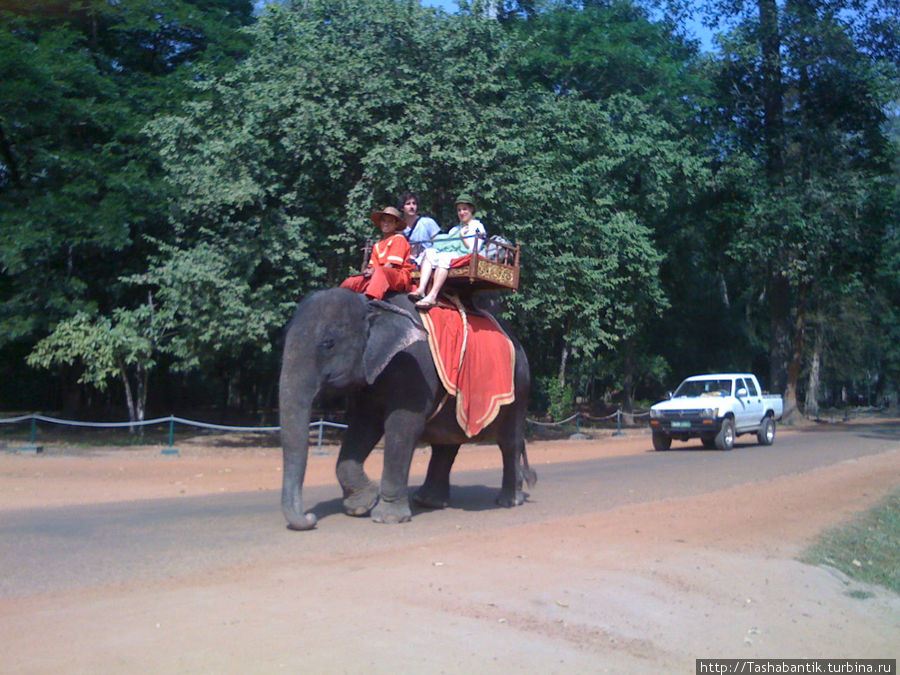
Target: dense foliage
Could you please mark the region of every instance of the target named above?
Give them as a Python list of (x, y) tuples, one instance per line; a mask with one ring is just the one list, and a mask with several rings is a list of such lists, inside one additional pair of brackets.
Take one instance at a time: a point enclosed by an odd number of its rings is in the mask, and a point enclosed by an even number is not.
[(895, 401), (900, 381), (900, 248), (897, 243), (900, 163), (898, 10), (894, 3), (871, 0), (709, 1), (704, 8), (722, 19), (716, 52), (703, 54), (677, 27), (632, 0), (466, 3), (454, 15), (422, 7), (414, 0), (316, 0), (270, 4), (256, 17), (245, 0), (110, 1), (3, 3), (0, 28), (0, 368), (7, 383), (0, 405), (105, 412), (127, 400), (130, 417), (204, 403), (252, 410), (274, 406), (281, 331), (298, 299), (312, 288), (335, 284), (360, 262), (362, 243), (372, 234), (368, 213), (412, 188), (445, 229), (452, 225), (454, 194), (475, 193), (487, 229), (523, 244), (521, 289), (506, 301), (506, 314), (526, 344), (537, 379), (533, 407), (560, 411), (580, 396), (599, 405), (633, 406), (659, 395), (684, 375), (707, 369), (751, 369), (809, 413), (862, 393), (872, 402)]

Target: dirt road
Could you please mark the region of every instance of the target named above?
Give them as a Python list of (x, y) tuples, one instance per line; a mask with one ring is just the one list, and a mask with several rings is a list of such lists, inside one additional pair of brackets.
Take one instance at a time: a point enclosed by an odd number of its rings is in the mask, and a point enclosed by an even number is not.
[[(852, 582), (833, 571), (797, 563), (793, 557), (824, 527), (844, 521), (900, 486), (900, 443), (889, 442), (883, 452), (818, 469), (687, 497), (648, 502), (524, 525), (471, 532), (464, 528), (412, 543), (397, 540), (385, 526), (383, 547), (363, 555), (349, 547), (337, 555), (309, 556), (316, 533), (284, 533), (285, 541), (306, 551), (301, 565), (287, 554), (250, 566), (229, 566), (215, 573), (181, 574), (164, 579), (0, 599), (0, 645), (4, 673), (273, 673), (505, 672), (512, 669), (532, 672), (693, 673), (695, 657), (822, 657), (897, 658), (900, 632), (900, 597)], [(178, 458), (161, 456), (158, 448), (111, 452), (93, 450), (46, 456), (0, 455), (0, 517), (25, 509), (275, 489), (280, 486), (280, 452), (273, 448), (231, 450), (181, 443)], [(531, 444), (528, 453), (539, 471), (544, 463), (647, 453), (650, 438), (642, 436)], [(500, 467), (495, 447), (465, 447), (455, 470)], [(333, 456), (313, 456), (306, 484), (333, 484)], [(428, 454), (417, 453), (412, 475), (423, 476)], [(379, 472), (375, 455), (369, 474)]]

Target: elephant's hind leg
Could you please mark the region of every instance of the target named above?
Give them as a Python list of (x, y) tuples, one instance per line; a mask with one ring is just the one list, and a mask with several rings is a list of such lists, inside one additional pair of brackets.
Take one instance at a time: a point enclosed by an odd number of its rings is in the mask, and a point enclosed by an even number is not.
[(336, 474), (343, 491), (343, 509), (346, 514), (353, 516), (367, 516), (378, 501), (379, 486), (366, 475), (363, 464), (383, 434), (383, 426), (379, 416), (351, 402), (348, 417), (348, 426), (342, 443), (336, 468)]
[(432, 444), (432, 452), (424, 484), (420, 488), (413, 497), (413, 501), (418, 505), (428, 508), (442, 509), (449, 505), (450, 487), (449, 476), (460, 446), (456, 445), (446, 445)]
[[(524, 430), (524, 415), (517, 412), (515, 416), (511, 414), (498, 433), (498, 444), (501, 450), (503, 465), (502, 485), (501, 490), (496, 499), (497, 504), (506, 507), (518, 506), (524, 503), (525, 497), (523, 490), (523, 471), (521, 465), (524, 458), (525, 449)], [(534, 481), (537, 475), (529, 469), (530, 474), (534, 474)]]

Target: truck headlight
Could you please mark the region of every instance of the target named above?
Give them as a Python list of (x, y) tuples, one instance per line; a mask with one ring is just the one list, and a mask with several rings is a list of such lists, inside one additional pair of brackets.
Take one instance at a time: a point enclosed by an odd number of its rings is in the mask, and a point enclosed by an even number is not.
[(718, 415), (718, 408), (708, 408), (700, 410), (700, 416), (704, 418), (716, 418)]
[(660, 410), (655, 409), (651, 407), (650, 410), (650, 417), (653, 418), (658, 418), (662, 416)]

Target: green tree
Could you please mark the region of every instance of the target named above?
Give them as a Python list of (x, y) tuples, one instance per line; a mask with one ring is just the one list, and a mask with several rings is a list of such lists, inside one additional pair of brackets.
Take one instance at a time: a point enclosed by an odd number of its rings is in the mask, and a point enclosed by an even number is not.
[[(250, 0), (140, 2), (116, 3), (92, 0), (75, 3), (52, 0), (12, 0), (0, 8), (0, 218), (4, 235), (0, 241), (0, 348), (16, 352), (50, 332), (58, 322), (83, 311), (90, 315), (142, 302), (119, 277), (144, 269), (148, 250), (143, 235), (166, 236), (168, 203), (172, 196), (162, 178), (155, 153), (140, 130), (151, 117), (171, 107), (183, 96), (188, 68), (198, 74), (222, 69), (245, 49), (239, 29), (250, 20)], [(202, 71), (197, 64), (203, 54), (209, 63)]]
[(273, 347), (277, 342), (271, 335), (284, 324), (284, 316), (278, 310), (284, 307), (286, 301), (277, 297), (269, 283), (254, 285), (233, 268), (239, 255), (227, 241), (221, 246), (200, 242), (189, 249), (182, 250), (173, 245), (161, 244), (148, 272), (130, 277), (127, 281), (151, 290), (158, 305), (158, 323), (165, 328), (156, 344), (157, 351), (165, 356), (174, 372), (196, 371), (221, 381), (221, 407), (244, 407), (239, 391), (243, 381), (257, 381), (260, 377), (275, 381), (276, 373), (273, 364)]
[[(230, 285), (249, 289), (244, 299), (248, 324), (269, 331), (273, 341), (298, 295), (321, 283), (334, 284), (359, 263), (359, 247), (372, 230), (367, 215), (372, 207), (391, 202), (407, 186), (423, 191), (425, 201), (446, 224), (457, 192), (475, 192), (489, 231), (519, 239), (525, 248), (522, 293), (511, 304), (511, 313), (538, 345), (552, 345), (557, 377), (565, 381), (565, 365), (573, 350), (586, 356), (636, 334), (646, 313), (655, 314), (665, 303), (655, 275), (660, 259), (651, 241), (650, 224), (666, 209), (674, 194), (701, 169), (677, 131), (635, 98), (623, 95), (606, 102), (582, 100), (523, 84), (515, 74), (522, 43), (477, 6), (452, 17), (418, 7), (415, 3), (354, 0), (339, 4), (313, 1), (289, 8), (271, 6), (254, 29), (254, 48), (248, 59), (227, 76), (200, 84), (200, 102), (156, 121), (151, 129), (163, 149), (169, 175), (181, 197), (177, 214), (178, 250), (168, 250), (145, 279), (158, 285), (157, 298), (191, 297), (191, 285), (158, 273), (163, 260), (193, 259), (199, 246), (223, 258)], [(204, 330), (229, 332), (221, 315), (202, 314), (196, 319)], [(199, 327), (181, 323), (178, 334), (189, 335)], [(249, 346), (255, 335), (229, 337)], [(196, 357), (185, 351), (178, 357), (187, 365)]]
[[(676, 135), (672, 127), (650, 113), (645, 105), (630, 97), (618, 95), (605, 104), (559, 98), (549, 103), (546, 117), (539, 118), (543, 142), (529, 149), (532, 163), (509, 188), (521, 198), (513, 202), (518, 210), (509, 216), (518, 239), (527, 244), (525, 264), (526, 289), (513, 300), (530, 335), (539, 335), (543, 350), (555, 353), (559, 383), (564, 381), (569, 357), (577, 353), (585, 365), (592, 364), (599, 349), (629, 351), (641, 338), (641, 333), (651, 317), (659, 315), (668, 304), (658, 276), (662, 257), (654, 245), (651, 225), (669, 208), (683, 180), (703, 180), (704, 165)], [(541, 205), (538, 214), (528, 208), (535, 203)]]
[[(886, 105), (896, 91), (896, 64), (861, 41), (852, 15), (853, 5), (797, 0), (779, 6), (770, 0), (753, 3), (726, 3), (737, 24), (720, 42), (723, 54), (717, 65), (719, 126), (716, 136), (736, 160), (731, 165), (749, 166), (740, 156), (748, 157), (755, 169), (745, 173), (744, 208), (736, 210), (730, 224), (736, 234), (727, 252), (734, 263), (753, 261), (753, 284), (744, 286), (764, 304), (745, 296), (757, 318), (758, 331), (768, 333), (771, 388), (784, 392), (788, 417), (795, 411), (808, 341), (804, 340), (808, 312), (827, 294), (818, 290), (822, 279), (851, 278), (860, 273), (872, 278), (871, 250), (877, 246), (887, 221), (881, 187), (888, 166), (883, 125)], [(883, 28), (896, 29), (896, 11)]]
[(600, 102), (616, 94), (629, 94), (651, 107), (656, 114), (674, 123), (682, 122), (704, 94), (704, 82), (699, 76), (697, 47), (678, 34), (675, 24), (665, 20), (652, 21), (648, 8), (629, 0), (575, 2), (555, 0), (544, 7), (517, 12), (508, 21), (510, 27), (524, 42), (523, 54), (516, 65), (519, 76), (529, 85), (537, 85), (548, 91)]
[(37, 343), (27, 360), (32, 367), (50, 369), (62, 366), (75, 366), (81, 371), (78, 382), (103, 390), (109, 385), (110, 378), (121, 380), (130, 422), (142, 422), (145, 418), (148, 378), (156, 363), (155, 357), (165, 327), (156, 316), (151, 296), (146, 304), (134, 310), (116, 310), (112, 316), (92, 316), (85, 312), (80, 312), (60, 322), (49, 336)]
[[(172, 188), (181, 196), (175, 216), (175, 248), (166, 250), (145, 278), (160, 289), (157, 295), (163, 304), (193, 294), (189, 280), (162, 273), (166, 264), (188, 269), (193, 259), (214, 255), (225, 262), (223, 279), (236, 288), (250, 289), (242, 299), (249, 324), (267, 331), (273, 344), (298, 297), (319, 284), (336, 284), (359, 262), (361, 245), (371, 234), (370, 209), (394, 201), (407, 186), (420, 190), (441, 217), (451, 207), (456, 193), (473, 185), (488, 190), (493, 169), (505, 160), (498, 148), (515, 130), (515, 121), (501, 109), (518, 82), (504, 73), (508, 50), (496, 22), (471, 14), (449, 17), (408, 2), (355, 1), (342, 3), (311, 2), (289, 8), (271, 5), (253, 30), (254, 46), (249, 58), (228, 75), (197, 84), (197, 100), (176, 114), (158, 118), (149, 129), (161, 147)], [(184, 319), (179, 332), (188, 336), (200, 330), (220, 332), (219, 346), (233, 339), (232, 350), (260, 344), (254, 331), (239, 336), (229, 332), (227, 315), (216, 312)], [(197, 350), (177, 353), (183, 366), (195, 365), (199, 356)], [(209, 341), (185, 339), (198, 349)]]
[[(895, 219), (884, 231), (879, 254), (873, 303), (879, 309), (875, 314), (875, 329), (873, 333), (880, 338), (879, 350), (875, 361), (878, 365), (878, 379), (876, 394), (879, 401), (890, 401), (896, 406), (900, 400), (900, 227)], [(885, 202), (891, 206), (890, 211), (895, 214), (900, 212), (900, 119), (895, 112), (889, 132), (895, 156), (893, 179), (884, 186)]]
[[(582, 354), (581, 365), (620, 383), (625, 407), (631, 409), (634, 382), (666, 370), (652, 350), (656, 321), (669, 304), (658, 275), (669, 235), (684, 226), (683, 214), (689, 213), (708, 175), (697, 124), (698, 112), (707, 95), (696, 47), (679, 36), (672, 22), (652, 21), (647, 10), (632, 2), (505, 3), (505, 22), (525, 46), (516, 73), (528, 86), (539, 86), (551, 95), (568, 128), (555, 119), (536, 119), (548, 143), (537, 145), (538, 169), (532, 178), (550, 198), (549, 212), (560, 225), (549, 227), (555, 247), (557, 237), (572, 242), (568, 260), (550, 255), (539, 241), (534, 244), (541, 252), (534, 264), (540, 268), (545, 259), (574, 272), (560, 283), (559, 268), (547, 267), (544, 283), (534, 295), (548, 298), (549, 325), (556, 326), (553, 351), (560, 354), (558, 373), (563, 374), (572, 351)], [(583, 326), (572, 335), (583, 335), (570, 344), (558, 335), (561, 326)], [(582, 322), (561, 321), (557, 313), (578, 313), (581, 307)], [(606, 358), (593, 358), (599, 347), (619, 352)], [(606, 120), (604, 129), (590, 120), (595, 117)], [(673, 258), (681, 260), (684, 248), (673, 250)]]

